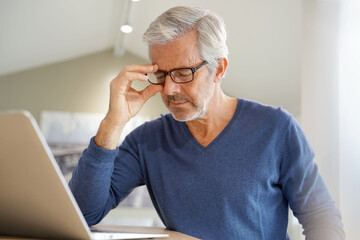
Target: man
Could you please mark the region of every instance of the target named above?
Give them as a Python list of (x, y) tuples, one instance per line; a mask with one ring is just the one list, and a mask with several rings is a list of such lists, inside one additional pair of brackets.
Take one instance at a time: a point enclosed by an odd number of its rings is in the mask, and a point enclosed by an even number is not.
[[(281, 109), (227, 96), (222, 91), (220, 85), (228, 64), (225, 27), (221, 18), (206, 10), (187, 7), (176, 7), (165, 12), (152, 23), (143, 36), (148, 45), (152, 64), (126, 66), (110, 84), (110, 103), (108, 113), (101, 123), (97, 134), (91, 141), (89, 147), (85, 150), (73, 175), (70, 186), (89, 225), (96, 224), (137, 186), (146, 184), (155, 208), (166, 227), (203, 239), (289, 239), (286, 234), (289, 205), (303, 226), (307, 239), (344, 239), (341, 217), (313, 161), (313, 153), (301, 129), (292, 116)], [(141, 108), (147, 100), (160, 91), (164, 103), (171, 113), (141, 126), (129, 134), (121, 146), (117, 147), (118, 140), (125, 125)], [(140, 92), (131, 88), (132, 81), (149, 81), (153, 83)]]

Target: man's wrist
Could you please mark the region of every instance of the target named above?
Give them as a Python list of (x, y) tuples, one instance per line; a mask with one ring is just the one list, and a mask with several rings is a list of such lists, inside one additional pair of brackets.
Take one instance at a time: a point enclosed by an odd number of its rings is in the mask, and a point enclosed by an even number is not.
[(104, 149), (109, 150), (115, 150), (117, 147), (120, 137), (122, 131), (126, 124), (126, 122), (121, 124), (113, 124), (112, 122), (105, 118), (101, 123), (98, 131), (95, 137), (94, 138), (94, 143), (98, 146)]

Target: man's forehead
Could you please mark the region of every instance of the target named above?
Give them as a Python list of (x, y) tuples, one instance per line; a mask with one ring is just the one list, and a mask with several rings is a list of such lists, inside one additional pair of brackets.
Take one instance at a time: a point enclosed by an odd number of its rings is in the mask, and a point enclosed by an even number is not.
[(166, 57), (162, 56), (155, 58), (151, 58), (152, 64), (157, 64), (159, 69), (160, 70), (169, 71), (176, 68), (182, 68), (186, 67), (188, 68), (192, 68), (199, 63), (203, 62), (202, 61), (201, 57), (196, 55), (185, 55), (185, 54), (181, 56), (177, 55), (171, 55), (170, 57)]

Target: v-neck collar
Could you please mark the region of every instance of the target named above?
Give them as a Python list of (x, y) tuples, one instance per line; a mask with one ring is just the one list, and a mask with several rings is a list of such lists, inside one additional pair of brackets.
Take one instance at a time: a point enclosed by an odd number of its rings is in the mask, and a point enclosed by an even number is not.
[(225, 127), (215, 138), (212, 142), (211, 142), (205, 147), (199, 143), (196, 139), (192, 134), (188, 128), (187, 124), (184, 122), (179, 122), (181, 125), (181, 127), (186, 136), (186, 138), (190, 140), (195, 148), (196, 148), (201, 151), (206, 151), (212, 148), (217, 145), (217, 141), (218, 142), (221, 140), (222, 136), (226, 134), (229, 130), (231, 127), (233, 123), (237, 118), (241, 111), (241, 101), (239, 98), (238, 100), (234, 115), (230, 121)]

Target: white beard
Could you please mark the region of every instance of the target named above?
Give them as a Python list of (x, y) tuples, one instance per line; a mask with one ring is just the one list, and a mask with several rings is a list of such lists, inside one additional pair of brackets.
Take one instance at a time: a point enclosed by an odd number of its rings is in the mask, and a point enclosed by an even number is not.
[(202, 107), (198, 107), (196, 112), (192, 115), (184, 117), (186, 118), (180, 118), (182, 119), (175, 117), (176, 116), (172, 113), (171, 113), (174, 119), (178, 121), (183, 122), (192, 121), (201, 117), (207, 112), (209, 103), (211, 98), (213, 97), (213, 92), (211, 95), (208, 91), (207, 93), (208, 93), (206, 98)]

